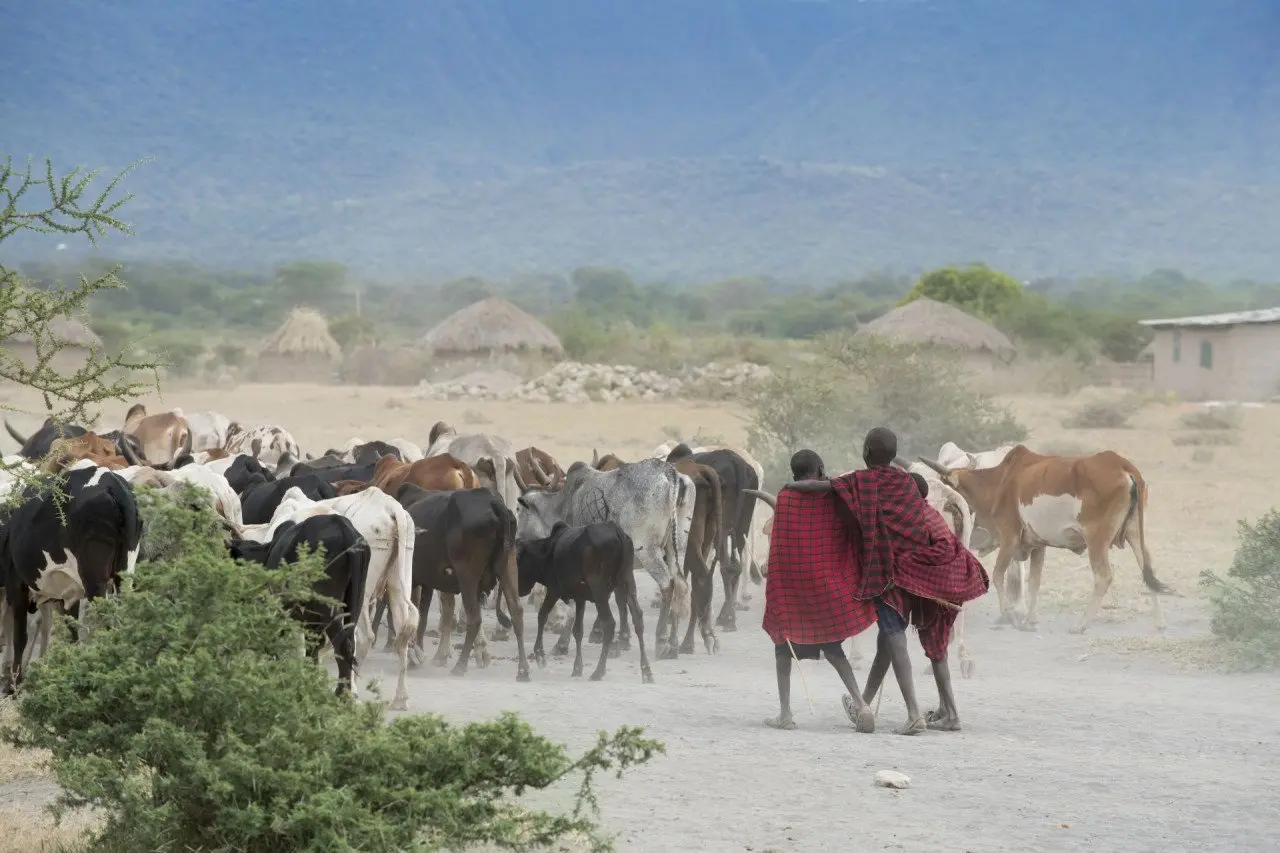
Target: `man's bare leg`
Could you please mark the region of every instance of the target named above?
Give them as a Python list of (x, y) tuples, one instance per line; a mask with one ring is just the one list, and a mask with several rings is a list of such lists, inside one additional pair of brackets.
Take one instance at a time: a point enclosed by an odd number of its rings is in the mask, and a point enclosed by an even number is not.
[(907, 709), (907, 723), (902, 727), (893, 731), (897, 734), (910, 735), (918, 734), (926, 730), (928, 724), (920, 711), (915, 692), (906, 631), (888, 635), (887, 641), (890, 663), (899, 686)]
[(790, 693), (791, 657), (775, 653), (775, 661), (780, 707), (780, 713), (777, 717), (765, 719), (765, 725), (772, 728), (781, 729), (794, 729), (795, 725), (790, 704)]
[(823, 654), (837, 672), (846, 688), (847, 695), (842, 698), (842, 703), (847, 716), (855, 725), (859, 733), (874, 733), (874, 713), (859, 691), (855, 675), (850, 662), (841, 649), (839, 654), (828, 651)]
[(886, 633), (881, 629), (877, 634), (876, 651), (868, 677), (866, 688), (863, 694), (864, 702), (869, 704), (877, 694), (890, 665)]
[(933, 670), (939, 696), (939, 708), (935, 711), (930, 712), (927, 719), (927, 728), (944, 731), (959, 731), (961, 726), (951, 681), (948, 661), (945, 656), (941, 660), (933, 661)]

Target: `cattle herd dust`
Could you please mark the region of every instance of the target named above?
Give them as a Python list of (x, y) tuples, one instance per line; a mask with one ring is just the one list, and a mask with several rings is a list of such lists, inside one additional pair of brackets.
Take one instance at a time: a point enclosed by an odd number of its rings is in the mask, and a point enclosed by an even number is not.
[[(1050, 550), (1041, 583), (1038, 625), (1025, 631), (999, 623), (996, 590), (965, 607), (965, 642), (972, 674), (955, 682), (964, 729), (905, 738), (889, 734), (905, 713), (891, 680), (880, 696), (875, 735), (855, 734), (840, 705), (841, 685), (826, 663), (803, 662), (792, 686), (797, 729), (777, 732), (760, 724), (777, 706), (772, 644), (760, 628), (764, 589), (744, 575), (745, 609), (732, 610), (737, 630), (715, 625), (713, 645), (697, 632), (691, 651), (674, 658), (657, 655), (658, 588), (639, 557), (634, 570), (652, 679), (644, 679), (637, 644), (604, 661), (599, 644), (583, 641), (588, 676), (599, 658), (608, 670), (599, 682), (572, 676), (575, 655), (557, 656), (549, 633), (544, 667), (533, 664), (522, 682), (516, 638), (499, 630), (493, 595), (482, 612), (484, 660), (452, 678), (465, 637), (446, 630), (448, 668), (429, 634), (422, 655), (413, 654), (400, 692), (405, 712), (437, 712), (458, 723), (516, 710), (544, 734), (578, 748), (620, 724), (644, 725), (668, 752), (620, 781), (601, 781), (602, 821), (624, 851), (1025, 850), (1271, 850), (1280, 827), (1280, 730), (1273, 719), (1280, 686), (1274, 676), (1226, 675), (1214, 653), (1200, 571), (1227, 568), (1236, 544), (1237, 522), (1269, 511), (1280, 463), (1272, 451), (1280, 410), (1248, 409), (1239, 445), (1197, 458), (1171, 442), (1179, 407), (1150, 404), (1125, 429), (1070, 431), (1060, 425), (1073, 400), (1026, 396), (1006, 400), (1030, 430), (1032, 449), (1115, 450), (1138, 466), (1150, 490), (1144, 526), (1155, 572), (1175, 593), (1161, 597), (1166, 630), (1157, 632), (1141, 572), (1128, 552), (1111, 551), (1114, 580), (1086, 633), (1074, 633), (1095, 586), (1085, 556)], [(350, 439), (407, 439), (426, 449), (434, 424), (504, 437), (514, 448), (538, 447), (565, 467), (611, 453), (627, 463), (650, 457), (673, 429), (722, 436), (726, 445), (746, 448), (744, 413), (736, 405), (679, 402), (558, 404), (419, 400), (394, 387), (249, 386), (173, 390), (143, 401), (150, 412), (214, 410), (244, 424), (280, 424), (306, 453), (346, 447)], [(0, 747), (0, 850), (35, 850), (58, 833), (40, 812), (53, 790), (37, 759)], [(356, 682), (361, 696), (374, 678), (390, 698), (402, 672), (400, 654), (385, 649), (386, 618)], [(932, 705), (935, 688), (917, 644), (912, 656), (921, 702)], [(532, 657), (538, 607), (524, 599), (524, 659)], [(873, 786), (873, 777), (885, 769), (911, 777), (906, 791)], [(857, 676), (864, 680), (875, 635), (855, 639)], [(37, 399), (13, 390), (3, 392), (3, 404), (36, 411)], [(761, 503), (752, 524), (758, 560), (768, 551), (759, 529), (769, 513)], [(36, 431), (41, 419), (14, 414), (9, 420), (24, 434)], [(572, 791), (541, 792), (538, 804), (567, 804)], [(123, 427), (124, 405), (103, 417), (102, 431)], [(710, 613), (723, 615), (724, 590), (717, 574)], [(442, 602), (438, 597), (422, 612), (435, 632)], [(391, 622), (405, 621), (393, 602)], [(6, 436), (5, 455), (18, 449)]]

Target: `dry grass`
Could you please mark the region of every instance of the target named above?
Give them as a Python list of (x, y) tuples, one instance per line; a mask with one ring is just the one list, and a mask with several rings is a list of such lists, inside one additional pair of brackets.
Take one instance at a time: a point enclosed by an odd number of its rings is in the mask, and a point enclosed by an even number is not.
[[(41, 750), (18, 750), (6, 744), (0, 743), (0, 785), (31, 779), (50, 779), (51, 777), (45, 763), (48, 758), (48, 753)], [(17, 721), (17, 711), (14, 702), (9, 699), (2, 699), (0, 703), (0, 728), (11, 726)]]
[[(94, 824), (92, 814), (78, 812), (68, 816), (59, 827), (51, 816), (44, 808), (55, 796), (56, 790), (46, 763), (49, 754), (41, 750), (18, 750), (6, 744), (0, 744), (0, 853), (68, 853), (79, 849), (85, 830)], [(12, 700), (0, 700), (0, 727), (12, 725), (16, 718), (16, 708)]]
[(1233, 432), (1208, 431), (1204, 432), (1192, 432), (1175, 434), (1172, 438), (1172, 442), (1175, 446), (1212, 447), (1235, 446), (1241, 444), (1241, 439), (1239, 435)]
[(1108, 653), (1126, 657), (1145, 657), (1153, 655), (1169, 660), (1181, 671), (1225, 671), (1229, 666), (1228, 654), (1222, 643), (1212, 636), (1171, 637), (1154, 635), (1128, 635), (1112, 637), (1096, 637), (1089, 640), (1090, 653)]
[(1179, 425), (1184, 429), (1205, 431), (1210, 430), (1239, 430), (1243, 421), (1243, 415), (1241, 409), (1234, 407), (1215, 407), (1200, 409), (1183, 414), (1179, 420)]

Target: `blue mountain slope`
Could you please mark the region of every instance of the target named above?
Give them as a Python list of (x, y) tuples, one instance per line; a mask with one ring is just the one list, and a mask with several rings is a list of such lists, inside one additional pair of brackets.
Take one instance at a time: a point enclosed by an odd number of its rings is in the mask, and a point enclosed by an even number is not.
[(325, 0), (50, 0), (28, 5), (0, 31), (0, 145), (19, 156), (51, 154), (61, 164), (121, 165), (146, 154), (157, 158), (129, 180), (139, 199), (129, 210), (140, 234), (119, 251), (254, 265), (307, 255), (332, 257), (375, 272), (498, 273), (592, 262), (628, 265), (644, 273), (696, 276), (753, 271), (824, 276), (871, 264), (914, 265), (985, 258), (1028, 274), (1170, 265), (1213, 275), (1273, 275), (1280, 254), (1273, 237), (1280, 223), (1280, 6), (1269, 0), (931, 0), (797, 2), (793, 0)]

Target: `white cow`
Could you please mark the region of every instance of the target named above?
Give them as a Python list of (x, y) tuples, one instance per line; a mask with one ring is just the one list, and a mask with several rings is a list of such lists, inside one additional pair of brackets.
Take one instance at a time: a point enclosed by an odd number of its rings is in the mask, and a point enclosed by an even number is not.
[(286, 429), (277, 425), (262, 425), (246, 428), (234, 422), (229, 426), (227, 439), (224, 449), (232, 454), (244, 454), (253, 456), (265, 466), (277, 469), (284, 466), (286, 456), (289, 460), (297, 461), (302, 457), (298, 443)]
[[(400, 453), (402, 461), (412, 463), (424, 459), (424, 452), (418, 445), (406, 439), (398, 437), (385, 442), (397, 449)], [(343, 458), (351, 464), (355, 461), (353, 452), (355, 448), (368, 443), (366, 439), (359, 437), (348, 440), (343, 449)]]
[(223, 448), (227, 443), (232, 422), (228, 417), (216, 411), (208, 410), (190, 414), (185, 416), (192, 440), (192, 452)]
[[(372, 618), (374, 605), (383, 594), (387, 595), (396, 627), (395, 647), (399, 660), (398, 683), (391, 710), (407, 710), (407, 689), (408, 649), (417, 627), (420, 612), (411, 600), (413, 551), (416, 535), (413, 519), (396, 500), (378, 489), (367, 489), (356, 494), (320, 501), (312, 501), (297, 487), (288, 489), (270, 523), (245, 526), (242, 538), (262, 543), (271, 541), (278, 527), (286, 521), (299, 522), (312, 515), (334, 513), (347, 517), (369, 546), (370, 560), (360, 618), (356, 621), (356, 663), (362, 663), (373, 643)], [(355, 677), (352, 678), (352, 693), (356, 692)]]

